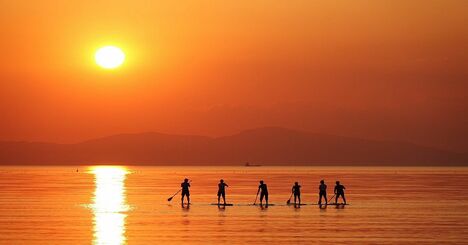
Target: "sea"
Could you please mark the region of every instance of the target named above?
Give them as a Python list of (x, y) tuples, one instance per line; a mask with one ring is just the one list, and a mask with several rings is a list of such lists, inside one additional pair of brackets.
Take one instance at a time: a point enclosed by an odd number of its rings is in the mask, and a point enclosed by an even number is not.
[[(458, 167), (299, 167), (291, 166), (273, 167), (263, 166), (259, 167), (229, 166), (225, 167), (205, 166), (171, 166), (157, 167), (135, 166), (0, 166), (0, 244), (339, 244), (468, 244), (468, 168)], [(345, 186), (345, 195), (348, 205), (317, 205), (319, 180), (324, 180), (328, 187), (328, 199), (334, 204), (333, 192), (336, 180)], [(216, 206), (219, 179), (227, 182), (226, 199), (232, 206)], [(301, 202), (306, 205), (287, 205), (291, 192), (291, 188), (296, 180), (301, 186)], [(269, 205), (252, 205), (259, 202), (257, 192), (260, 179), (268, 185)], [(186, 177), (190, 180), (190, 205), (181, 205), (180, 189), (181, 183)]]

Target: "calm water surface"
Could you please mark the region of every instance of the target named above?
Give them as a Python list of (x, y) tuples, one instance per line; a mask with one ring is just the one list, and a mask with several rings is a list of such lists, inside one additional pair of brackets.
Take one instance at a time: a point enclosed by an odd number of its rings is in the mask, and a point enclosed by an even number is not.
[[(75, 168), (63, 167), (11, 167), (0, 167), (0, 244), (209, 244), (218, 243), (241, 244), (309, 244), (313, 243), (384, 244), (462, 244), (468, 242), (468, 168), (390, 168), (338, 167), (328, 168), (306, 167), (79, 167), (79, 173)], [(313, 204), (297, 208), (285, 205), (294, 181), (299, 181), (302, 186), (303, 203), (316, 203), (318, 184), (324, 178), (332, 192), (335, 180), (339, 179), (347, 188), (347, 200), (351, 205), (340, 208), (329, 206), (323, 210)], [(167, 198), (177, 191), (184, 177), (192, 179), (192, 206), (181, 208), (179, 195), (168, 203)], [(267, 208), (247, 205), (254, 201), (257, 187), (261, 178), (268, 184), (271, 203), (278, 204)], [(227, 202), (239, 205), (224, 208), (208, 205), (216, 202), (217, 184), (221, 177), (228, 183)]]

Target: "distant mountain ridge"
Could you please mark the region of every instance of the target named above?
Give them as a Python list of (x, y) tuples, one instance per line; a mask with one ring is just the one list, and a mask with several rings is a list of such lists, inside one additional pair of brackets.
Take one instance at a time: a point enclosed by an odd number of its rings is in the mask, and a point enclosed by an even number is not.
[(409, 165), (413, 166), (438, 165), (449, 165), (468, 166), (468, 155), (456, 153), (417, 145), (405, 142), (385, 141), (379, 141), (313, 133), (276, 127), (249, 129), (233, 135), (214, 138), (202, 136), (186, 135), (175, 135), (159, 133), (121, 134), (86, 141), (74, 144), (65, 144), (30, 142), (0, 142), (0, 164), (7, 165), (26, 164), (31, 165), (54, 164), (115, 164), (119, 163), (130, 164), (155, 165), (242, 165), (246, 162), (250, 162), (268, 165), (358, 165)]

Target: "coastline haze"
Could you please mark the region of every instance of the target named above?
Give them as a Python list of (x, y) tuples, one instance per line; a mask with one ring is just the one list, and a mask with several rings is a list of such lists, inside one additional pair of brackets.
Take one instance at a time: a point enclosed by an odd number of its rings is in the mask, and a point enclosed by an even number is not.
[(466, 166), (468, 162), (468, 155), (415, 145), (408, 142), (378, 141), (320, 134), (275, 127), (267, 127), (248, 130), (233, 135), (215, 138), (199, 136), (162, 134), (158, 133), (124, 134), (95, 139), (76, 144), (58, 144), (34, 142), (0, 142), (0, 163), (13, 165), (18, 164), (34, 165), (49, 164), (63, 165), (84, 164), (92, 165), (97, 164), (168, 165), (242, 165), (247, 162), (265, 165), (321, 165), (325, 166), (338, 165), (356, 165), (379, 166), (385, 165), (414, 166), (434, 165), (447, 166)]

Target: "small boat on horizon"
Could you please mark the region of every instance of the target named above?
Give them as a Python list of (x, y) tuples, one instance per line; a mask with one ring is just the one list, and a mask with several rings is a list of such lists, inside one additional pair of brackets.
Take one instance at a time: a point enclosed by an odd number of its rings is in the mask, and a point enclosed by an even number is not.
[(245, 167), (261, 167), (261, 165), (257, 164), (251, 164), (248, 162), (246, 162), (245, 165)]

